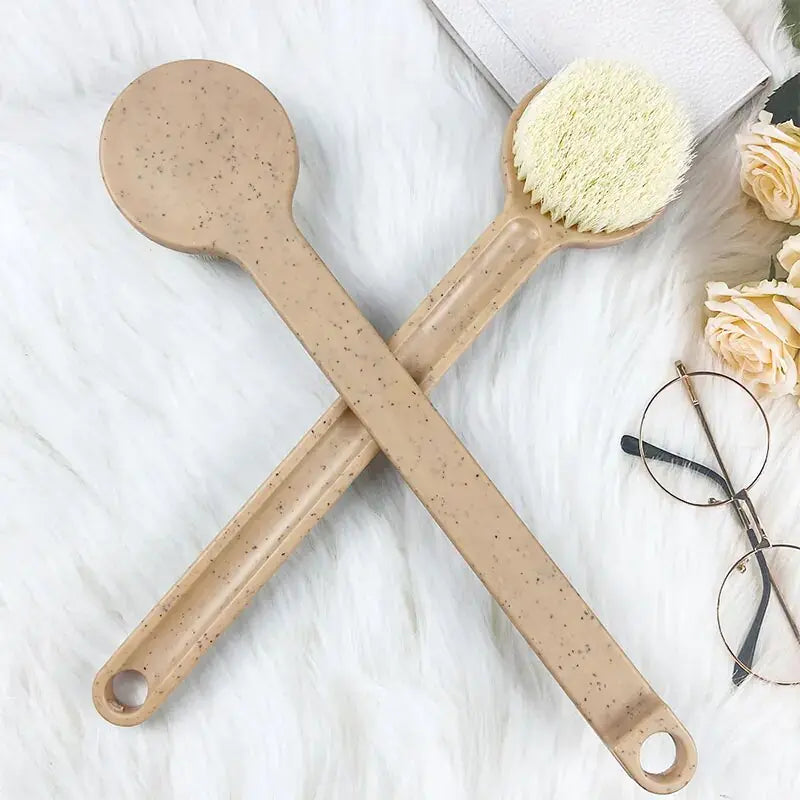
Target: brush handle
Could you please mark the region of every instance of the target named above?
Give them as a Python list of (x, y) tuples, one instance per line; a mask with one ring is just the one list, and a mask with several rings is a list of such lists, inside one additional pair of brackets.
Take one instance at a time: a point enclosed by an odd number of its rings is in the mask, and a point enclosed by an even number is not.
[[(291, 308), (294, 295), (282, 296), (287, 282), (253, 268), (257, 282), (374, 432), (388, 455), (571, 698), (625, 768), (640, 783), (657, 792), (673, 791), (688, 780), (694, 768), (693, 745), (688, 734), (638, 673), (438, 415), (432, 409), (328, 272), (321, 290), (319, 268), (299, 269), (317, 260), (309, 246), (286, 254), (294, 272), (290, 281), (317, 287), (302, 311)], [(318, 519), (378, 451), (368, 432), (339, 400), (98, 673), (93, 691), (99, 713), (116, 724), (135, 725), (153, 712)], [(528, 220), (505, 211), (391, 340), (396, 355), (419, 383), (428, 390), (537, 265), (561, 241)], [(662, 730), (672, 733), (679, 754), (673, 768), (659, 777), (642, 772), (638, 757), (639, 744), (649, 733)], [(112, 696), (111, 677), (131, 668), (147, 676), (150, 692), (142, 707), (124, 707)], [(338, 371), (341, 340), (333, 343), (319, 333), (348, 330), (358, 358), (379, 371), (353, 381), (352, 364)], [(398, 412), (386, 412), (386, 385), (402, 403)], [(329, 326), (321, 330), (318, 322), (327, 316)], [(439, 454), (432, 470), (432, 454)]]
[[(654, 792), (672, 792), (688, 781), (694, 771), (693, 741), (676, 717), (649, 686), (441, 416), (299, 232), (275, 227), (277, 236), (271, 232), (255, 245), (246, 235), (232, 249), (240, 264), (250, 271), (259, 287), (345, 400), (348, 405), (566, 693), (623, 766), (639, 782)], [(664, 774), (650, 775), (641, 768), (640, 747), (651, 734), (666, 731), (675, 742), (677, 758)], [(260, 251), (271, 253), (269, 265), (259, 266)]]

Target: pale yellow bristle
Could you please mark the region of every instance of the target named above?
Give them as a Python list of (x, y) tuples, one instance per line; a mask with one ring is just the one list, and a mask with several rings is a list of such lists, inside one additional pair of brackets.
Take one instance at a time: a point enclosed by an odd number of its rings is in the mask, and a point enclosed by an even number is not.
[(653, 216), (674, 197), (691, 160), (692, 135), (689, 120), (669, 90), (641, 68), (616, 62), (589, 59), (574, 62), (553, 78), (530, 102), (520, 117), (513, 138), (514, 164), (533, 205), (537, 204), (555, 220), (583, 231), (613, 231), (628, 228)]

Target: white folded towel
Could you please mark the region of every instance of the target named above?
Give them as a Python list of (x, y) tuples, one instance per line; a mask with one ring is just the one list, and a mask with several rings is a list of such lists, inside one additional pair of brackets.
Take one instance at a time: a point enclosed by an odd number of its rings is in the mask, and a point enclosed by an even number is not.
[(510, 105), (514, 106), (531, 87), (579, 57), (606, 57), (635, 63), (649, 70), (675, 91), (687, 108), (698, 137), (702, 137), (762, 87), (770, 73), (714, 0), (427, 0), (445, 27)]

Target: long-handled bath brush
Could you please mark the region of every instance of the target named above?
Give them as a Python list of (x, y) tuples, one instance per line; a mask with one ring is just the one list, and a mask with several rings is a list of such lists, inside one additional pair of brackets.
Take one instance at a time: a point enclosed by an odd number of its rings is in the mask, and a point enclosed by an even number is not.
[[(350, 405), (626, 770), (645, 787), (663, 794), (683, 786), (694, 770), (694, 747), (687, 732), (637, 672), (437, 414), (293, 226), (290, 204), (298, 167), (291, 128), (276, 100), (251, 77), (225, 65), (196, 61), (165, 65), (137, 79), (115, 102), (104, 126), (101, 157), (105, 180), (116, 203), (134, 225), (156, 241), (190, 252), (211, 252), (234, 259), (247, 268)], [(266, 556), (275, 542), (260, 542), (253, 503), (200, 558), (99, 673), (94, 694), (99, 712), (117, 724), (136, 724), (152, 712), (274, 568)], [(508, 174), (509, 200), (503, 214), (392, 342), (411, 373), (429, 387), (540, 260), (561, 245), (605, 245), (636, 232), (579, 233), (528, 206), (520, 181)], [(658, 101), (634, 131), (651, 137), (649, 147), (639, 151), (649, 167), (666, 163), (674, 178), (669, 192), (640, 208), (643, 221), (668, 200), (686, 165), (689, 138), (671, 103), (658, 112), (667, 98), (651, 83), (649, 92)], [(353, 477), (338, 470), (348, 463), (353, 474), (377, 452), (359, 421), (339, 404), (326, 416), (346, 453), (327, 464), (340, 474), (321, 491), (335, 498)], [(676, 742), (676, 761), (668, 771), (657, 776), (644, 772), (638, 758), (640, 743), (655, 731), (668, 731)], [(125, 669), (138, 669), (148, 680), (150, 693), (141, 707), (125, 707), (114, 698), (110, 678)], [(287, 508), (286, 532), (299, 531), (324, 510), (300, 501)], [(319, 443), (333, 444), (324, 434), (316, 434), (289, 457), (289, 470), (304, 464)], [(571, 84), (554, 79), (535, 101), (545, 112)], [(521, 119), (515, 147), (524, 177), (530, 137)], [(608, 71), (605, 103), (626, 88), (609, 65), (597, 67)], [(316, 496), (320, 485), (301, 486), (291, 477), (286, 491)], [(591, 132), (593, 120), (574, 114), (576, 131)], [(640, 76), (630, 73), (638, 103), (646, 94)], [(609, 132), (615, 133), (622, 119), (608, 115)], [(562, 135), (568, 165), (570, 160), (569, 135)], [(590, 226), (611, 229), (617, 222), (613, 219)], [(572, 196), (568, 187), (557, 216)], [(593, 208), (602, 208), (602, 192)]]

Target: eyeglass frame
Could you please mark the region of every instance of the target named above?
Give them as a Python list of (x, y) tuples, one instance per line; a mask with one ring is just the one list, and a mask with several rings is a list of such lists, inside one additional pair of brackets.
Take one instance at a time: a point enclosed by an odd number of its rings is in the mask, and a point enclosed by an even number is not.
[[(660, 489), (680, 502), (694, 507), (713, 508), (730, 504), (751, 545), (752, 549), (736, 560), (723, 578), (717, 598), (717, 624), (724, 646), (735, 662), (732, 678), (733, 685), (737, 687), (750, 675), (776, 685), (800, 685), (800, 681), (779, 681), (766, 678), (753, 670), (752, 660), (767, 608), (773, 590), (796, 639), (800, 644), (800, 630), (792, 617), (767, 565), (762, 551), (771, 548), (783, 548), (800, 551), (800, 546), (782, 543), (774, 544), (769, 540), (749, 495), (749, 491), (763, 474), (770, 451), (771, 432), (768, 419), (761, 404), (753, 393), (739, 381), (720, 372), (704, 370), (688, 372), (682, 361), (676, 360), (675, 365), (678, 375), (660, 387), (647, 404), (641, 418), (638, 437), (623, 436), (620, 443), (624, 453), (639, 456), (648, 474)], [(719, 377), (729, 381), (743, 390), (752, 400), (760, 412), (766, 431), (766, 449), (764, 458), (755, 476), (744, 489), (734, 490), (732, 481), (723, 461), (691, 379), (697, 376)], [(709, 467), (662, 449), (644, 440), (643, 431), (647, 413), (659, 395), (677, 382), (681, 382), (686, 390), (717, 462), (721, 475)], [(723, 632), (720, 611), (723, 590), (730, 575), (754, 555), (758, 563), (762, 582), (762, 593), (758, 608), (742, 645), (737, 654), (730, 646)], [(650, 468), (648, 459), (661, 461), (690, 469), (714, 481), (727, 493), (727, 499), (704, 503), (693, 502), (677, 495), (662, 484)]]

